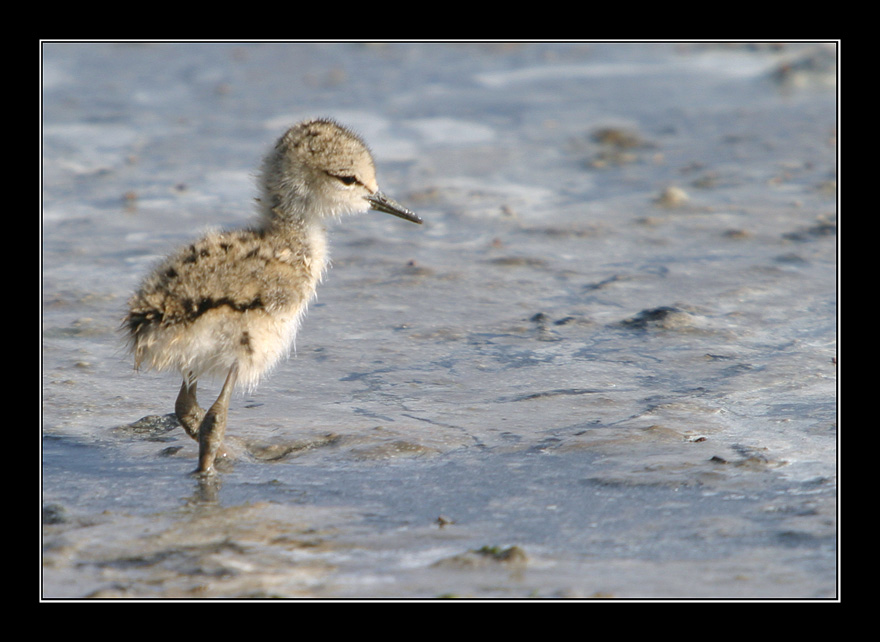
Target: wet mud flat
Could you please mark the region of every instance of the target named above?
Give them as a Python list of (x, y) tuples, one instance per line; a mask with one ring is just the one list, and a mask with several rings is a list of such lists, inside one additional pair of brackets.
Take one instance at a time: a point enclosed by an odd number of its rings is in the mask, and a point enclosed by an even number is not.
[[(803, 61), (811, 49), (441, 48), (450, 75), (433, 86), (443, 119), (419, 112), (425, 86), (409, 86), (391, 70), (384, 82), (399, 85), (396, 119), (380, 117), (387, 104), (341, 110), (376, 143), (381, 175), (427, 223), (417, 234), (370, 218), (348, 219), (331, 229), (332, 266), (304, 323), (295, 355), (256, 391), (234, 397), (227, 434), (231, 460), (211, 483), (192, 478), (196, 448), (169, 415), (178, 384), (172, 377), (132, 372), (116, 331), (125, 298), (147, 265), (206, 226), (243, 224), (242, 206), (254, 194), (247, 175), (284, 115), (271, 110), (241, 119), (224, 110), (261, 91), (247, 71), (291, 55), (287, 49), (170, 49), (95, 47), (52, 61), (50, 80), (72, 65), (81, 81), (55, 81), (47, 102), (47, 178), (43, 227), (42, 586), (44, 598), (835, 598), (837, 587), (836, 217), (834, 99)], [(166, 67), (173, 80), (202, 65), (202, 79), (232, 74), (224, 92), (198, 92), (185, 82), (149, 112), (131, 103), (131, 87), (161, 95), (148, 72), (85, 92), (96, 62), (148, 70), (172, 52), (184, 62)], [(305, 49), (315, 70), (398, 65), (424, 49)], [(309, 97), (289, 98), (303, 109), (345, 102), (363, 86), (351, 73), (337, 84), (320, 73)], [(217, 114), (212, 122), (173, 116), (196, 107)], [(180, 148), (180, 134), (203, 143)]]
[[(829, 479), (782, 484), (764, 454), (722, 452), (703, 442), (688, 442), (672, 435), (649, 435), (641, 447), (566, 448), (500, 449), (427, 455), (413, 445), (374, 444), (370, 458), (344, 445), (345, 439), (327, 447), (335, 456), (298, 455), (287, 470), (279, 471), (280, 464), (240, 462), (212, 483), (186, 479), (192, 460), (161, 461), (178, 475), (163, 477), (156, 462), (120, 474), (111, 454), (89, 470), (114, 476), (112, 496), (68, 503), (63, 495), (44, 507), (44, 589), (52, 596), (147, 598), (405, 597), (416, 598), (591, 598), (694, 598), (826, 597), (833, 591), (831, 562), (835, 545), (835, 497)], [(647, 456), (686, 444), (692, 460), (603, 475), (602, 458)], [(135, 505), (142, 496), (151, 503), (156, 492), (166, 492), (168, 508), (150, 513)], [(191, 494), (173, 507), (185, 487)]]

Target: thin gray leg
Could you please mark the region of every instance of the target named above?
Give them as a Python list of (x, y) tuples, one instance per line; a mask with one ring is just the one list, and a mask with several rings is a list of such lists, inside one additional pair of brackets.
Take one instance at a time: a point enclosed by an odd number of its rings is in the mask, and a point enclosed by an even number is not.
[(193, 439), (199, 441), (199, 428), (205, 416), (205, 410), (200, 407), (196, 397), (197, 381), (190, 382), (184, 380), (175, 404), (175, 413), (180, 423), (188, 435)]
[(222, 444), (226, 426), (228, 406), (231, 395), (237, 379), (237, 367), (233, 366), (230, 370), (222, 389), (217, 399), (205, 415), (199, 428), (199, 463), (196, 473), (209, 473), (213, 472), (214, 461)]

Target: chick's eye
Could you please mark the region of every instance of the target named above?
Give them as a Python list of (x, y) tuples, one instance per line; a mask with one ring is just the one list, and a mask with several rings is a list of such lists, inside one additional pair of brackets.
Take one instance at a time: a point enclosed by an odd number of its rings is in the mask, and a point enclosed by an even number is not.
[(358, 183), (358, 179), (354, 176), (346, 175), (332, 175), (346, 185), (352, 185)]

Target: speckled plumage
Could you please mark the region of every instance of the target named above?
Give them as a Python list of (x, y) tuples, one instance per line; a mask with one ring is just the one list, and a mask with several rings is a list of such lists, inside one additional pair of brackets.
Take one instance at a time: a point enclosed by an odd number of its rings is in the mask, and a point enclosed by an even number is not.
[[(327, 242), (323, 222), (325, 218), (375, 209), (418, 223), (422, 220), (378, 191), (372, 156), (361, 138), (331, 120), (320, 119), (301, 122), (283, 135), (265, 159), (262, 169), (259, 222), (253, 228), (212, 233), (166, 257), (145, 279), (130, 300), (124, 325), (136, 367), (178, 371), (184, 380), (174, 409), (186, 432), (200, 443), (199, 472), (211, 472), (222, 439), (229, 397), (237, 383), (251, 388), (290, 350), (303, 315), (327, 264)], [(227, 376), (218, 400), (206, 413), (195, 399), (198, 378), (217, 374)]]

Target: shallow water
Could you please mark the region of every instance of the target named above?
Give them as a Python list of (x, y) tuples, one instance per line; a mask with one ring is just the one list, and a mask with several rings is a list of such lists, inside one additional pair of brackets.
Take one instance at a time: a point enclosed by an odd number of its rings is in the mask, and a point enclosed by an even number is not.
[[(829, 45), (743, 46), (648, 44), (46, 44), (43, 49), (42, 396), (43, 597), (614, 597), (829, 598), (837, 595), (836, 374), (836, 97)], [(197, 448), (169, 418), (179, 383), (170, 375), (134, 372), (116, 331), (126, 298), (153, 261), (206, 228), (247, 223), (259, 158), (287, 125), (311, 115), (330, 115), (362, 132), (378, 159), (380, 186), (426, 219), (421, 228), (377, 213), (343, 220), (330, 231), (333, 262), (297, 340), (296, 353), (256, 390), (234, 397), (228, 431), (232, 460), (213, 483), (192, 478)], [(218, 392), (219, 382), (204, 383), (203, 400)]]

